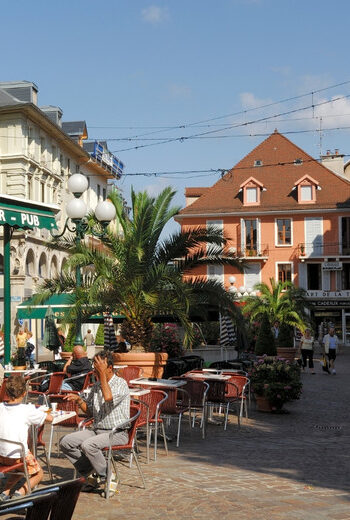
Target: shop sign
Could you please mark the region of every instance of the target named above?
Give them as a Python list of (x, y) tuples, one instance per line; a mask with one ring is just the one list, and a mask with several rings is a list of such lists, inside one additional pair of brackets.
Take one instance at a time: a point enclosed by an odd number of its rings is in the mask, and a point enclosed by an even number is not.
[(307, 290), (306, 293), (307, 298), (313, 299), (314, 298), (350, 298), (350, 290), (333, 291), (311, 290)]
[(322, 270), (325, 271), (341, 271), (342, 269), (342, 262), (338, 262), (334, 261), (335, 262), (323, 262), (322, 265)]
[(344, 307), (347, 303), (347, 302), (336, 300), (313, 300), (315, 301), (310, 301), (310, 304), (316, 307)]

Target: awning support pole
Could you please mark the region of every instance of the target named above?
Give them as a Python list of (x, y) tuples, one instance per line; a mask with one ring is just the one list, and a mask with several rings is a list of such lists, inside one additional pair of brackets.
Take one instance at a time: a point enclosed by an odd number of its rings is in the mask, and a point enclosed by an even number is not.
[(10, 225), (4, 223), (4, 342), (5, 346), (4, 351), (4, 365), (9, 364), (11, 356), (11, 288), (10, 255), (11, 229)]

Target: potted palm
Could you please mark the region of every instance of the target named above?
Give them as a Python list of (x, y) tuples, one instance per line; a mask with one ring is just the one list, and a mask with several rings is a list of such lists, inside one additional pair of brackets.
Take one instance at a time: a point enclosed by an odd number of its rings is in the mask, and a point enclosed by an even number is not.
[[(140, 357), (147, 357), (154, 366), (158, 367), (166, 362), (167, 354), (162, 352), (152, 352), (152, 338), (155, 316), (164, 315), (171, 321), (177, 321), (184, 330), (184, 348), (191, 345), (194, 334), (190, 316), (191, 308), (204, 315), (210, 305), (214, 305), (217, 309), (235, 316), (239, 311), (234, 303), (235, 297), (224, 288), (222, 284), (205, 276), (191, 276), (192, 269), (210, 264), (230, 265), (242, 272), (243, 264), (238, 261), (235, 253), (227, 252), (225, 248), (226, 241), (221, 231), (214, 228), (198, 228), (176, 233), (161, 241), (160, 237), (166, 225), (176, 214), (180, 208), (171, 206), (175, 193), (169, 186), (156, 197), (150, 197), (146, 191), (137, 193), (131, 190), (131, 212), (125, 205), (119, 193), (115, 190), (108, 195), (116, 210), (116, 221), (109, 226), (105, 235), (101, 239), (100, 247), (96, 248), (93, 241), (85, 240), (78, 244), (65, 237), (55, 239), (52, 243), (55, 247), (61, 247), (70, 253), (66, 266), (66, 271), (55, 278), (43, 282), (42, 291), (50, 294), (60, 292), (75, 292), (75, 305), (86, 318), (94, 314), (102, 313), (107, 309), (125, 317), (122, 327), (124, 336), (132, 346), (132, 351), (124, 354), (115, 354), (116, 364), (142, 364)], [(76, 286), (75, 272), (78, 265), (84, 273), (79, 291)], [(89, 216), (90, 225), (98, 225), (93, 216)], [(153, 377), (157, 371), (151, 367)], [(86, 237), (91, 232), (87, 228)]]
[(292, 400), (299, 399), (301, 394), (302, 386), (300, 374), (300, 367), (296, 364), (292, 364), (285, 360), (272, 357), (264, 356), (252, 367), (250, 374), (250, 380), (256, 401), (258, 410), (267, 412), (280, 411), (285, 403)]

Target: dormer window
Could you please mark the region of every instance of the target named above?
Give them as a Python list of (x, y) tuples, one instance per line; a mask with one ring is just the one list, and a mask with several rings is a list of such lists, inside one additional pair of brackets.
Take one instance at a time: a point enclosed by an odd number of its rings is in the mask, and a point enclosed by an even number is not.
[(314, 179), (311, 176), (305, 175), (295, 183), (295, 187), (297, 188), (298, 192), (298, 202), (302, 204), (316, 203), (316, 190), (319, 189), (319, 182)]
[(264, 188), (263, 184), (256, 179), (251, 177), (241, 184), (240, 189), (243, 193), (243, 203), (245, 206), (250, 205), (260, 205), (260, 193)]
[(254, 163), (254, 167), (262, 166), (263, 164), (262, 160), (255, 160)]
[(303, 164), (303, 160), (300, 158), (298, 158), (294, 160), (294, 164), (297, 165), (301, 165)]

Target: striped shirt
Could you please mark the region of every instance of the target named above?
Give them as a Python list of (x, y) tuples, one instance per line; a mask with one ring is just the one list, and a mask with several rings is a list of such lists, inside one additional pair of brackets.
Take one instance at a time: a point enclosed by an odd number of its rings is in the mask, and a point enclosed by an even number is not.
[(118, 426), (126, 421), (130, 418), (130, 395), (128, 386), (125, 380), (115, 375), (108, 381), (113, 397), (113, 400), (105, 402), (99, 381), (94, 384), (86, 400), (87, 407), (91, 415), (94, 419), (94, 429), (101, 429), (110, 430)]

